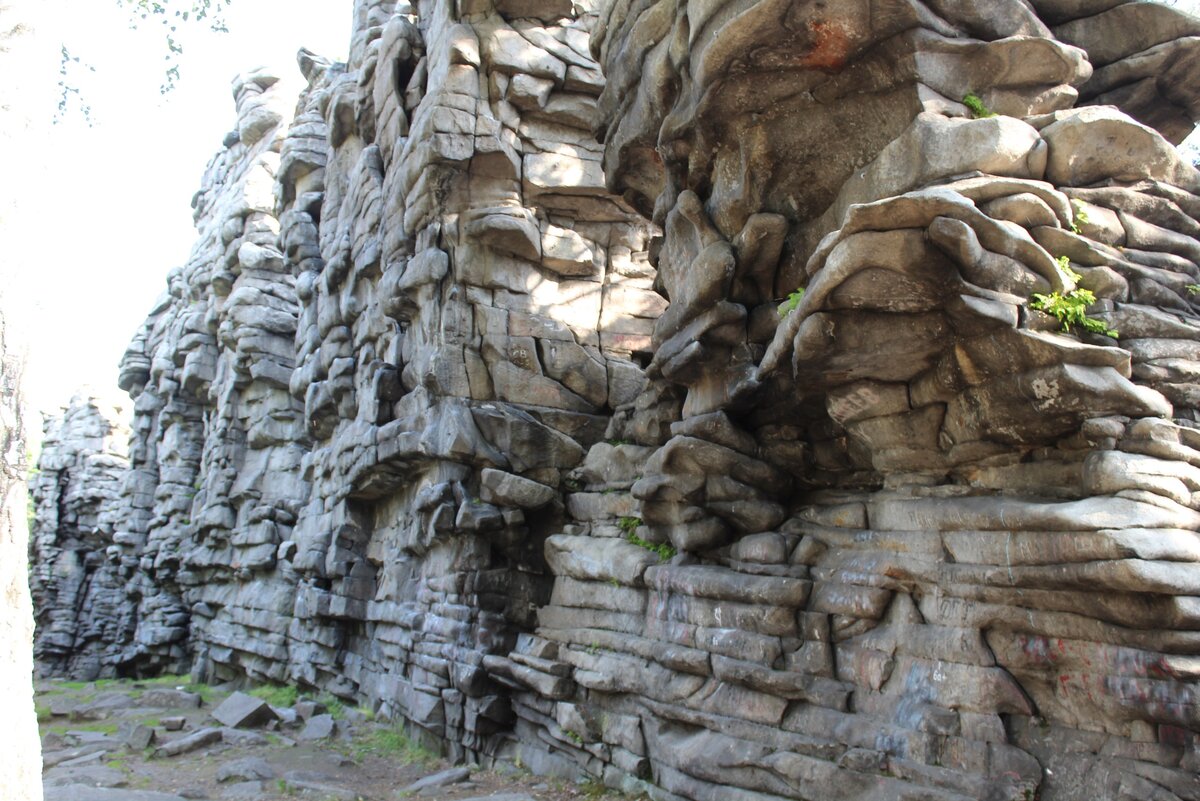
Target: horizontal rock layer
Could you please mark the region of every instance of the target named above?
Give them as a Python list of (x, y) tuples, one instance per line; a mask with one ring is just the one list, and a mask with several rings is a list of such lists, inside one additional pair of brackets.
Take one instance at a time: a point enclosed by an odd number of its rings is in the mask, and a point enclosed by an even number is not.
[[(299, 102), (265, 72), (235, 81), (238, 120), (194, 200), (200, 240), (124, 358), (120, 383), (135, 399), (133, 437), (119, 491), (85, 499), (66, 490), (92, 468), (79, 447), (57, 445), (59, 479), (39, 485), (40, 656), (44, 671), (104, 675), (190, 669), (200, 677), (295, 683), (370, 704), (467, 758), (503, 759), (669, 799), (1196, 799), (1200, 638), (1200, 317), (1200, 174), (1171, 147), (1196, 119), (1193, 18), (1142, 2), (710, 2), (611, 0), (602, 4), (473, 0), (418, 4), (357, 1), (350, 61), (335, 65), (302, 51)], [(116, 605), (100, 638), (61, 609), (89, 593)]]

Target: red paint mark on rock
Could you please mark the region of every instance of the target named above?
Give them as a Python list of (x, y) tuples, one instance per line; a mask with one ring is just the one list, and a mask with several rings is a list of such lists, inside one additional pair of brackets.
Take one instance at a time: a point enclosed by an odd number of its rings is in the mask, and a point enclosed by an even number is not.
[(814, 44), (802, 61), (804, 66), (818, 69), (839, 70), (845, 65), (849, 55), (851, 38), (847, 29), (843, 23), (815, 20), (807, 25)]

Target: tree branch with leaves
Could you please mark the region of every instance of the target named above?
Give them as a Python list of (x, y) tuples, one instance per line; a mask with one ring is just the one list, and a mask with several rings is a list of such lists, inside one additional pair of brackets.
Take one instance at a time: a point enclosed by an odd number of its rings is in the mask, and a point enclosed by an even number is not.
[[(227, 33), (225, 14), (233, 0), (112, 0), (115, 8), (128, 14), (130, 28), (136, 30), (149, 25), (157, 25), (163, 34), (165, 64), (160, 93), (166, 94), (174, 89), (180, 77), (179, 59), (184, 49), (179, 35), (187, 28), (204, 28), (215, 33)], [(65, 43), (61, 47), (60, 77), (58, 85), (60, 96), (56, 121), (63, 119), (72, 98), (76, 100), (85, 119), (90, 122), (91, 108), (84, 99), (73, 75), (77, 69), (95, 72), (95, 67), (71, 51)]]

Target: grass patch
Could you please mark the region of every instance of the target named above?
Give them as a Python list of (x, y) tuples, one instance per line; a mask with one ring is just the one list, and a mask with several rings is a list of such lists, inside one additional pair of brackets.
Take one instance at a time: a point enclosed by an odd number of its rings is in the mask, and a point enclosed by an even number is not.
[(965, 105), (971, 113), (973, 118), (978, 119), (988, 118), (997, 116), (994, 112), (988, 109), (980, 97), (973, 93), (967, 93), (962, 100), (963, 105)]
[(1200, 294), (1200, 284), (1187, 284), (1186, 289), (1189, 295), (1195, 295)]
[(139, 679), (135, 682), (140, 685), (142, 690), (149, 689), (181, 689), (187, 692), (199, 695), (204, 703), (211, 703), (215, 695), (214, 689), (206, 684), (192, 681), (190, 676), (186, 674), (169, 674), (145, 679)]
[(338, 697), (328, 692), (324, 692), (317, 696), (315, 700), (324, 706), (328, 714), (332, 716), (334, 720), (343, 720), (345, 716), (346, 705), (344, 701)]
[(622, 525), (622, 529), (626, 531), (627, 535), (627, 540), (631, 543), (655, 554), (663, 561), (668, 561), (676, 555), (677, 551), (673, 546), (667, 543), (662, 543), (658, 544), (652, 543), (640, 537), (635, 533), (637, 526), (642, 522), (636, 518), (622, 518), (622, 522), (627, 519), (636, 520), (638, 524), (629, 529)]
[(57, 684), (57, 688), (73, 691), (93, 691), (108, 688), (118, 684), (120, 680), (114, 679), (100, 679), (92, 681), (64, 681)]
[(353, 748), (356, 759), (361, 759), (369, 754), (397, 761), (403, 764), (415, 764), (430, 765), (438, 761), (438, 755), (418, 743), (408, 736), (401, 726), (397, 724), (389, 727), (380, 727), (374, 728), (356, 740)]
[(579, 785), (578, 789), (584, 799), (591, 801), (609, 796), (611, 791), (601, 782), (595, 779), (590, 779)]
[(38, 722), (48, 722), (52, 717), (51, 708), (47, 705), (35, 703), (35, 711)]
[(300, 696), (298, 688), (293, 685), (263, 685), (249, 690), (249, 694), (265, 701), (269, 704), (276, 707), (293, 707)]
[(641, 518), (625, 516), (619, 519), (617, 524), (620, 529), (627, 534), (633, 534), (642, 523)]
[(190, 676), (186, 675), (163, 675), (158, 677), (137, 680), (138, 684), (156, 688), (167, 687), (174, 688), (191, 684)]
[(71, 731), (75, 731), (92, 732), (111, 735), (116, 733), (118, 729), (118, 724), (114, 722), (80, 722), (82, 723), (62, 724), (49, 727), (48, 730), (57, 734), (64, 735)]

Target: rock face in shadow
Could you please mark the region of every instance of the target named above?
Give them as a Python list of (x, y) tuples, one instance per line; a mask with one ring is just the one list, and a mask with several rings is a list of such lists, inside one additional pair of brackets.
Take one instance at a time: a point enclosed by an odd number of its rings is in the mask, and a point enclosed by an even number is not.
[(257, 72), (235, 82), (239, 118), (195, 200), (200, 241), (125, 356), (120, 382), (136, 402), (129, 468), (114, 506), (111, 557), (135, 566), (125, 584), (129, 645), (102, 658), (102, 674), (192, 670), (198, 677), (294, 683), (369, 704), (466, 758), (519, 760), (533, 769), (686, 799), (1195, 799), (1200, 564), (1200, 174), (1171, 147), (1195, 120), (1194, 19), (1148, 3), (655, 1), (394, 3), (359, 1), (348, 64), (300, 53), (306, 85), (295, 104), (275, 77)]
[(121, 485), (129, 470), (128, 449), (130, 432), (122, 409), (91, 393), (79, 393), (58, 417), (46, 421), (37, 471), (31, 476), (30, 491), (35, 500), (30, 551), (30, 585), (37, 613), (34, 653), (41, 675), (89, 680), (111, 674), (125, 651), (132, 648), (137, 626), (125, 583), (137, 572), (137, 557), (122, 553), (122, 542), (116, 535)]

